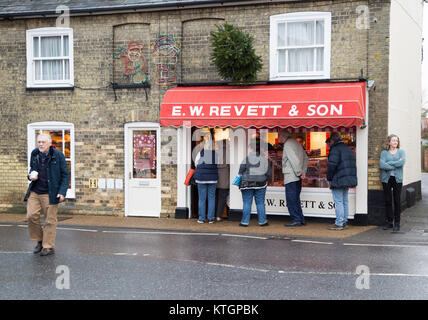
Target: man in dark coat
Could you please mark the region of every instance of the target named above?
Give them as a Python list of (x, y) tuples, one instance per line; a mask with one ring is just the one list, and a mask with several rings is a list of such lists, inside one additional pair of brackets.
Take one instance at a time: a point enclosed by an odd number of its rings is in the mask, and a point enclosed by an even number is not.
[(355, 156), (353, 151), (343, 143), (338, 132), (333, 132), (330, 137), (326, 142), (330, 146), (330, 151), (328, 161), (327, 179), (330, 183), (330, 187), (335, 205), (336, 220), (334, 225), (328, 228), (331, 230), (342, 230), (346, 227), (348, 216), (348, 192), (349, 188), (357, 186), (357, 173)]
[[(69, 180), (69, 173), (63, 153), (51, 146), (52, 140), (50, 134), (40, 134), (37, 138), (37, 148), (32, 151), (30, 161), (30, 170), (27, 178), (31, 181), (24, 200), (27, 201), (27, 213), (28, 227), (31, 240), (37, 243), (33, 253), (38, 253), (42, 256), (54, 254), (58, 205), (60, 202), (64, 201), (68, 186)], [(42, 209), (45, 215), (45, 222), (43, 230), (40, 221), (40, 215)]]

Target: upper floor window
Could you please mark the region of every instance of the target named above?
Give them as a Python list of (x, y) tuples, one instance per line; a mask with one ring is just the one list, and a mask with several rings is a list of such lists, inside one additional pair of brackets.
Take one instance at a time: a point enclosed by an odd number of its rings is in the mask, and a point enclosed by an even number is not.
[(73, 58), (73, 30), (70, 28), (41, 28), (28, 30), (26, 39), (27, 47), (27, 87), (31, 88), (46, 87), (71, 87), (74, 85)]
[(276, 15), (270, 17), (270, 80), (326, 79), (330, 77), (331, 24), (331, 12), (301, 12)]

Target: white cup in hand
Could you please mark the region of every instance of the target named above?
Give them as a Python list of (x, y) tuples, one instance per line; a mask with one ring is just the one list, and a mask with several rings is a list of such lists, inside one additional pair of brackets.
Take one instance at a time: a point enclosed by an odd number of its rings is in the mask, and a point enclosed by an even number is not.
[(32, 180), (36, 180), (38, 177), (38, 172), (36, 171), (32, 171), (30, 174), (30, 179)]

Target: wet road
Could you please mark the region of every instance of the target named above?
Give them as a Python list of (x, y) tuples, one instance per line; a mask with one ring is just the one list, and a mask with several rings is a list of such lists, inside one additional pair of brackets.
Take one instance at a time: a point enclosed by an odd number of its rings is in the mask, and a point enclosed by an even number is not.
[(428, 299), (428, 243), (366, 243), (349, 240), (291, 239), (212, 233), (201, 233), (122, 229), (118, 228), (58, 227), (55, 256), (41, 257), (32, 253), (34, 244), (29, 241), (26, 225), (0, 224), (0, 299), (190, 299), (194, 300), (283, 299)]

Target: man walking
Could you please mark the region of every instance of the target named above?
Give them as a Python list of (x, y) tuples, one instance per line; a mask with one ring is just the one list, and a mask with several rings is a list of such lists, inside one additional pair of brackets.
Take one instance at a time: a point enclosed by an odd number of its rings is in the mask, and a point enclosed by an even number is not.
[(336, 220), (334, 225), (328, 228), (331, 230), (342, 230), (347, 227), (348, 211), (348, 188), (357, 186), (357, 175), (355, 155), (353, 151), (343, 143), (338, 132), (333, 132), (330, 137), (326, 141), (330, 148), (328, 160), (327, 179), (330, 183), (330, 187), (335, 205)]
[(282, 161), (282, 169), (284, 176), (286, 203), (292, 222), (289, 224), (285, 224), (286, 227), (298, 227), (306, 224), (301, 207), (300, 195), (302, 187), (302, 180), (301, 178), (302, 174), (306, 173), (308, 160), (307, 154), (300, 143), (291, 137), (290, 133), (286, 131), (280, 131), (279, 136), (279, 142), (284, 143)]
[[(28, 227), (31, 240), (37, 243), (33, 253), (38, 253), (42, 256), (54, 254), (58, 205), (58, 203), (63, 202), (67, 191), (69, 180), (69, 174), (64, 155), (62, 152), (52, 147), (52, 140), (50, 135), (41, 133), (37, 138), (37, 144), (38, 148), (34, 149), (31, 154), (30, 167), (28, 178), (31, 182), (29, 186), (24, 200), (27, 201), (27, 215)], [(40, 221), (40, 212), (43, 211), (45, 218), (44, 228), (42, 229)]]

